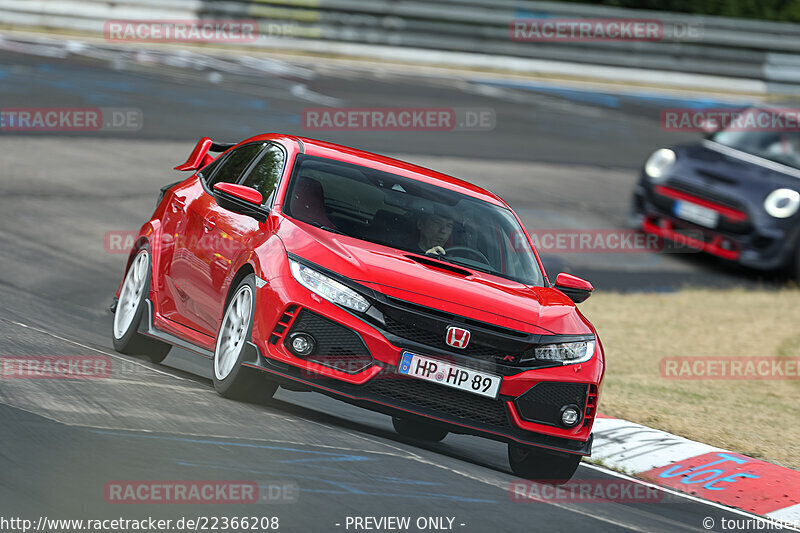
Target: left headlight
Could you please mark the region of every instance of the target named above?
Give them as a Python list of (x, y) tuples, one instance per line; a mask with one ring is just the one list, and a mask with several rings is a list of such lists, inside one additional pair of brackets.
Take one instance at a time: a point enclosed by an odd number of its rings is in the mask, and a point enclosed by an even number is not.
[(794, 215), (800, 207), (800, 192), (790, 189), (783, 188), (772, 191), (766, 198), (764, 204), (764, 208), (769, 215), (778, 218), (788, 218)]
[(369, 304), (361, 295), (339, 282), (311, 268), (296, 261), (290, 259), (290, 268), (294, 278), (302, 285), (323, 298), (333, 303), (361, 313), (365, 312), (369, 308)]
[(535, 348), (534, 353), (535, 358), (542, 361), (558, 361), (566, 363), (578, 363), (587, 361), (593, 356), (595, 348), (596, 341), (592, 340), (574, 342), (542, 345)]
[(653, 179), (661, 179), (666, 173), (674, 164), (676, 160), (676, 153), (672, 150), (663, 148), (654, 152), (647, 160), (644, 168), (647, 175)]

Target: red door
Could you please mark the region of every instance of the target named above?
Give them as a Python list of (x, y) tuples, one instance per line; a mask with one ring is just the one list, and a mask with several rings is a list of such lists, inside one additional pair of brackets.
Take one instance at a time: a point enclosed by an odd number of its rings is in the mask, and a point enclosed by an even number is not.
[(166, 268), (165, 279), (174, 312), (167, 318), (207, 335), (216, 336), (227, 289), (224, 285), (234, 261), (245, 248), (244, 240), (247, 233), (258, 229), (258, 223), (252, 218), (229, 211), (220, 207), (210, 192), (214, 184), (222, 182), (236, 183), (246, 176), (251, 165), (262, 152), (266, 143), (256, 142), (238, 147), (223, 155), (214, 169), (194, 181), (185, 198), (184, 213), (175, 231), (175, 241), (171, 264)]
[(232, 268), (236, 259), (248, 250), (252, 235), (260, 230), (256, 219), (229, 211), (219, 206), (211, 195), (205, 193), (187, 208), (186, 223), (184, 230), (186, 244), (175, 257), (181, 260), (173, 263), (172, 276), (176, 287), (180, 288), (185, 297), (180, 313), (185, 325), (208, 335), (216, 336), (220, 324)]

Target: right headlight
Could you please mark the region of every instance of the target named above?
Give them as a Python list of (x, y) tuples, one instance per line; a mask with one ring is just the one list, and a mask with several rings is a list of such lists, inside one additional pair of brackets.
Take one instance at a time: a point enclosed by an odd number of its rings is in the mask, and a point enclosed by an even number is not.
[(588, 340), (575, 342), (554, 344), (548, 344), (539, 346), (534, 349), (534, 358), (541, 361), (559, 361), (567, 364), (584, 362), (588, 360), (593, 356), (595, 348), (595, 340)]
[(800, 192), (791, 189), (783, 188), (775, 190), (768, 195), (764, 202), (764, 209), (769, 215), (778, 218), (788, 218), (794, 215), (800, 207)]
[(325, 299), (333, 303), (361, 313), (366, 312), (370, 305), (361, 295), (339, 282), (309, 267), (291, 259), (289, 259), (290, 267), (293, 277), (303, 286)]
[(645, 172), (651, 179), (659, 179), (664, 176), (669, 169), (674, 165), (676, 158), (675, 152), (669, 149), (663, 148), (654, 152), (648, 159), (645, 164)]

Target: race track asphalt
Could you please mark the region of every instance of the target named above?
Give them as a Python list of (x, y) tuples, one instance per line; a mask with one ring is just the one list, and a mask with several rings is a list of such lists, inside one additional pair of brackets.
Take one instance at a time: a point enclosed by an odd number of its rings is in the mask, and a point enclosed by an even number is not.
[[(509, 485), (516, 480), (507, 467), (505, 445), (472, 437), (451, 435), (438, 445), (421, 445), (395, 435), (388, 418), (314, 394), (279, 391), (274, 402), (260, 406), (221, 399), (212, 389), (208, 361), (175, 348), (161, 366), (116, 354), (111, 345), (109, 303), (124, 269), (125, 255), (108, 249), (108, 233), (135, 230), (152, 212), (159, 187), (178, 178), (171, 167), (181, 162), (201, 135), (228, 141), (267, 131), (297, 132), (398, 156), (483, 184), (508, 199), (530, 227), (619, 228), (639, 163), (654, 147), (679, 140), (657, 131), (659, 101), (588, 101), (571, 96), (448, 80), (285, 64), (261, 75), (224, 73), (221, 77), (190, 69), (78, 55), (61, 58), (5, 52), (0, 53), (0, 101), (3, 107), (132, 107), (142, 110), (145, 123), (141, 131), (110, 134), (0, 134), (0, 356), (84, 355), (110, 357), (111, 376), (92, 380), (0, 379), (0, 517), (61, 518), (279, 516), (281, 531), (344, 531), (347, 516), (453, 516), (455, 531), (698, 531), (704, 517), (737, 518), (735, 513), (694, 501), (668, 498), (655, 503), (518, 502), (509, 497)], [(350, 106), (451, 106), (493, 108), (498, 126), (491, 132), (307, 132), (298, 121), (303, 109), (322, 103)], [(707, 258), (636, 254), (555, 258), (556, 263), (594, 281), (599, 289), (671, 290), (688, 282), (703, 286), (753, 285), (753, 273), (723, 268)], [(268, 486), (285, 489), (286, 498), (245, 505), (122, 505), (105, 502), (104, 486), (122, 480), (210, 480), (254, 480), (269, 497)], [(577, 479), (615, 481), (616, 476), (595, 467), (581, 466)]]

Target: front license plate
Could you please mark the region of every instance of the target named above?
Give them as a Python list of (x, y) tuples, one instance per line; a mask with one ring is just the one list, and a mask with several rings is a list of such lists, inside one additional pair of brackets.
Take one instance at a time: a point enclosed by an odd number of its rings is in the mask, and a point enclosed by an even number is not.
[(444, 361), (403, 351), (398, 369), (398, 373), (414, 377), (494, 399), (498, 396), (503, 377), (470, 369)]
[(674, 205), (673, 211), (676, 216), (685, 220), (710, 228), (716, 228), (719, 220), (719, 212), (693, 203), (682, 201), (676, 201)]

